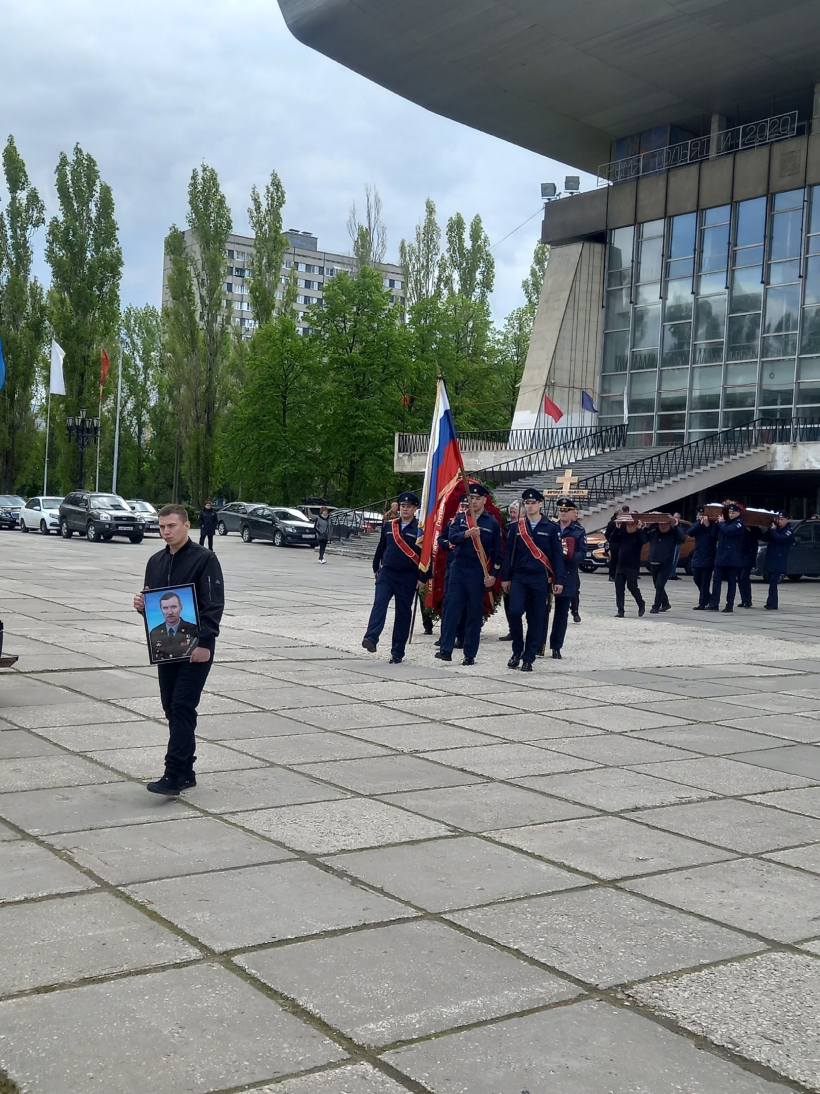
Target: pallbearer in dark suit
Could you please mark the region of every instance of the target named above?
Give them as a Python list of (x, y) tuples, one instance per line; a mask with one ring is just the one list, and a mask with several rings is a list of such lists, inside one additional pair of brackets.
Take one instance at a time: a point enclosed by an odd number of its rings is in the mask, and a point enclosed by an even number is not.
[(500, 526), (495, 517), (485, 512), (488, 489), (479, 483), (470, 483), (468, 490), (473, 524), (469, 524), (465, 515), (458, 515), (453, 522), (449, 535), (450, 542), (455, 546), (449, 569), (447, 595), (443, 608), (441, 646), (436, 658), (447, 661), (451, 660), (460, 618), (465, 607), (467, 612), (462, 665), (474, 665), (480, 638), (485, 590), (493, 587), (501, 570), (501, 545)]
[(366, 633), (361, 644), (368, 652), (375, 653), (379, 639), (385, 624), (390, 599), (395, 599), (395, 612), (390, 662), (396, 664), (403, 660), (411, 626), (413, 596), (424, 584), (419, 575), (420, 535), (416, 513), (419, 503), (417, 496), (409, 491), (399, 495), (399, 517), (384, 522), (373, 562), (373, 569), (376, 586), (374, 601)]
[[(568, 496), (561, 496), (556, 499), (556, 506), (558, 514), (558, 531), (561, 541), (565, 571), (565, 579), (561, 593), (555, 596), (553, 620), (549, 638), (553, 659), (562, 659), (561, 651), (566, 633), (571, 602), (578, 593), (580, 585), (579, 578), (579, 566), (586, 556), (586, 532), (577, 520), (578, 512), (574, 500)], [(546, 645), (546, 626), (543, 638)]]
[[(564, 580), (564, 562), (558, 527), (542, 514), (542, 495), (535, 488), (526, 488), (521, 496), (526, 514), (509, 523), (502, 566), (502, 587), (508, 594), (508, 618), (512, 640), (512, 653), (507, 666), (530, 672), (545, 631), (551, 581), (556, 595), (562, 592)], [(526, 613), (528, 633), (524, 642), (523, 617)]]

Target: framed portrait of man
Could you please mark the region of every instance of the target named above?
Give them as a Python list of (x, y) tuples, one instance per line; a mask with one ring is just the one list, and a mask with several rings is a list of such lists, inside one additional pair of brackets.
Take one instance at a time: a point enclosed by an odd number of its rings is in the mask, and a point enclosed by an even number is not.
[(188, 660), (199, 642), (200, 624), (194, 584), (182, 585), (144, 591), (145, 610), (144, 617), (151, 664)]

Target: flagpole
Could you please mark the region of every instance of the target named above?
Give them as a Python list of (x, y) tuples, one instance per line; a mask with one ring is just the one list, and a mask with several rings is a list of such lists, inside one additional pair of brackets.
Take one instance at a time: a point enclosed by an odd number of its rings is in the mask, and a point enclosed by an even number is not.
[(45, 440), (44, 478), (43, 483), (43, 496), (47, 496), (48, 468), (48, 456), (50, 425), (50, 405), (51, 393), (49, 385), (49, 390), (47, 398), (47, 424)]
[(122, 342), (120, 337), (117, 394), (116, 417), (113, 462), (112, 487), (112, 493), (116, 495), (117, 491), (118, 458), (120, 427), (121, 394), (122, 388)]

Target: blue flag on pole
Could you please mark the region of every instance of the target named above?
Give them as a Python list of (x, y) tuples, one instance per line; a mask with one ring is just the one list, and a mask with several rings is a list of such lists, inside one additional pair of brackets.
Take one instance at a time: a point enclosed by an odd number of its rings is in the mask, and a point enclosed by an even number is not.
[(582, 391), (582, 410), (587, 412), (598, 413), (598, 412), (594, 405), (593, 399), (586, 391)]
[(4, 358), (2, 348), (2, 342), (0, 342), (0, 389), (2, 389), (5, 383), (6, 375), (6, 370)]

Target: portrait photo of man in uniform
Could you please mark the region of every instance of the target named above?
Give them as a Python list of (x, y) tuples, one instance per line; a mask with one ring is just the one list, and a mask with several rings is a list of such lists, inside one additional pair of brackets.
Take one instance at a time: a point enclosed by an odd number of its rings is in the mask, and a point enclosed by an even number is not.
[(181, 586), (176, 588), (153, 590), (145, 593), (145, 619), (152, 664), (172, 660), (187, 660), (198, 644), (199, 634), (198, 614), (192, 586)]

